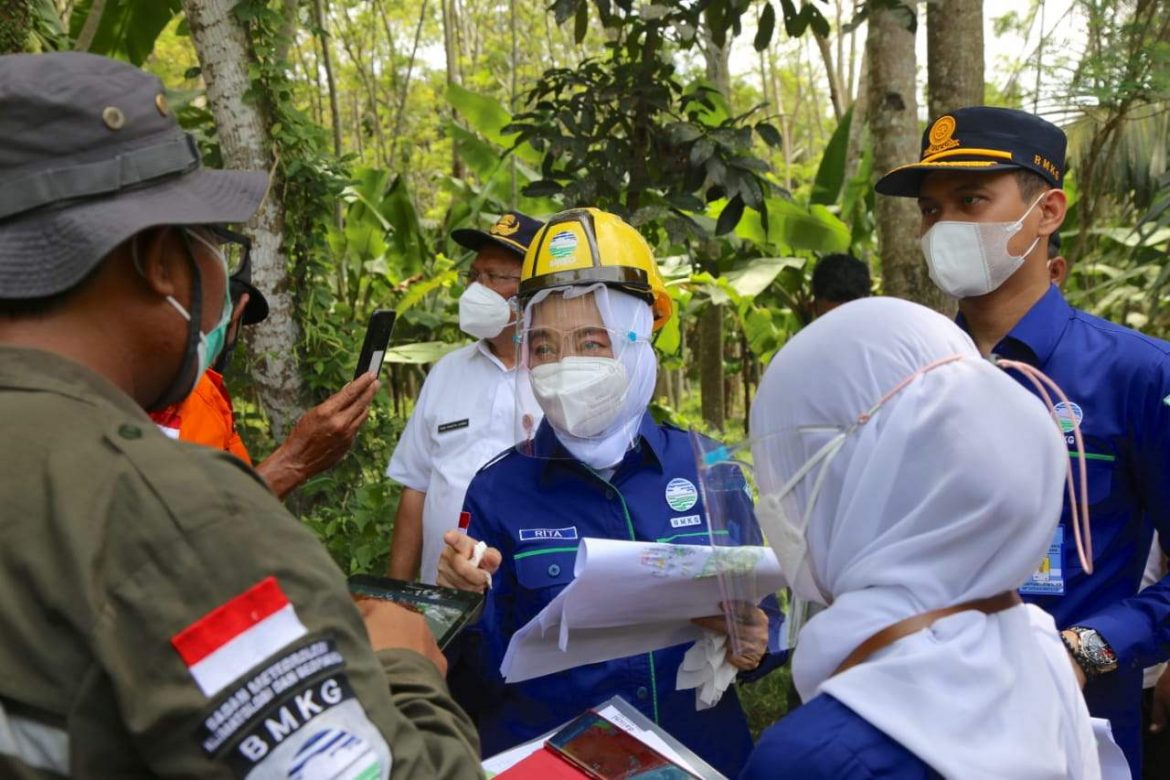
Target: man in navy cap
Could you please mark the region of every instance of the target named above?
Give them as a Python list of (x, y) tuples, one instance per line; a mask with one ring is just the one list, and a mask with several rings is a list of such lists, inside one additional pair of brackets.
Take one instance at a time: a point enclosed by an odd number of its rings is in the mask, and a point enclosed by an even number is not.
[(1068, 199), (1061, 187), (1065, 173), (1066, 136), (1058, 127), (1025, 112), (1002, 108), (962, 107), (933, 121), (923, 136), (921, 160), (891, 171), (876, 184), (880, 194), (918, 198), (922, 216), (922, 245), (933, 282), (958, 300), (960, 322), (983, 354), (1024, 361), (1042, 370), (1062, 387), (1071, 402), (1056, 405), (1072, 451), (1074, 427), (1079, 426), (1084, 439), (1088, 497), (1092, 520), (1093, 574), (1086, 574), (1078, 559), (1067, 501), (1050, 553), (1020, 593), (1053, 615), (1084, 686), (1084, 693), (1092, 714), (1109, 719), (1136, 777), (1141, 775), (1140, 702), (1143, 668), (1170, 656), (1170, 578), (1137, 593), (1154, 531), (1170, 540), (1170, 345), (1072, 308), (1051, 281), (1049, 239), (1064, 221)]
[[(522, 260), (532, 238), (544, 223), (514, 211), (503, 213), (487, 231), (469, 228), (452, 231), (451, 239), (474, 253), (459, 302), (460, 328), (477, 341), (442, 357), (429, 373), (387, 469), (386, 475), (403, 485), (394, 525), (389, 564), (389, 576), (410, 581), (416, 577), (432, 585), (436, 581), (438, 558), (444, 548), (443, 533), (458, 527), (465, 491), (476, 471), (494, 456), (515, 444), (517, 404), (515, 398), (513, 322)], [(539, 410), (532, 404), (533, 426), (539, 421)]]

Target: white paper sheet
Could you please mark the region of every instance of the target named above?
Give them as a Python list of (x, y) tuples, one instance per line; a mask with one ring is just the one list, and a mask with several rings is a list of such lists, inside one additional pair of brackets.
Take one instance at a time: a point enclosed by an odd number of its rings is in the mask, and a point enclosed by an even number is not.
[(1124, 754), (1116, 743), (1112, 734), (1111, 725), (1108, 720), (1100, 718), (1091, 718), (1094, 735), (1097, 739), (1098, 755), (1101, 765), (1101, 774), (1102, 780), (1131, 780), (1131, 774), (1128, 763)]
[(577, 666), (604, 661), (697, 640), (703, 631), (689, 622), (693, 618), (719, 614), (723, 599), (717, 570), (755, 571), (756, 601), (785, 585), (773, 551), (764, 547), (715, 547), (585, 538), (580, 544), (575, 565), (575, 579), (526, 625), (512, 636), (500, 670), (506, 682), (519, 682)]

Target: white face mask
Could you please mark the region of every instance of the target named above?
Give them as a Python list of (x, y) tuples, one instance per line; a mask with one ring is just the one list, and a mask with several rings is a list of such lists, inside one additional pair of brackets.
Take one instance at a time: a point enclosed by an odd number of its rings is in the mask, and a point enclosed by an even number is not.
[(615, 358), (597, 357), (567, 356), (556, 362), (533, 367), (529, 373), (533, 393), (550, 423), (557, 429), (576, 437), (583, 438), (598, 436), (608, 429), (621, 411), (629, 383), (625, 367)]
[[(828, 606), (832, 598), (823, 591), (813, 574), (808, 553), (807, 527), (833, 456), (838, 452), (845, 442), (848, 432), (841, 431), (815, 453), (778, 492), (761, 496), (755, 510), (757, 519), (777, 557), (783, 575), (796, 597)], [(819, 462), (821, 466), (802, 515), (795, 517), (785, 507), (785, 499)]]
[(512, 316), (512, 308), (507, 300), (493, 290), (477, 282), (473, 282), (459, 298), (459, 321), (461, 330), (476, 338), (495, 338), (504, 330)]
[(1007, 245), (1011, 238), (1020, 231), (1026, 218), (1047, 193), (1044, 193), (1034, 201), (1020, 218), (1013, 222), (985, 222), (941, 221), (932, 226), (920, 239), (922, 250), (927, 260), (931, 279), (942, 291), (956, 298), (968, 298), (987, 294), (999, 288), (1021, 265), (1024, 259), (1038, 243), (1039, 235), (1020, 256), (1011, 255)]

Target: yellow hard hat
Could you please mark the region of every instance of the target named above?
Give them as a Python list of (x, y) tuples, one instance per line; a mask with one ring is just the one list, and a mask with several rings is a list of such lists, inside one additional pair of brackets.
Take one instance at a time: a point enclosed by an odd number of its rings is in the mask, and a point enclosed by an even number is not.
[(519, 286), (519, 297), (522, 303), (543, 289), (600, 283), (641, 297), (652, 307), (654, 318), (653, 330), (658, 331), (670, 318), (673, 306), (649, 245), (637, 230), (615, 215), (595, 208), (580, 208), (563, 211), (552, 216), (533, 238), (523, 261)]

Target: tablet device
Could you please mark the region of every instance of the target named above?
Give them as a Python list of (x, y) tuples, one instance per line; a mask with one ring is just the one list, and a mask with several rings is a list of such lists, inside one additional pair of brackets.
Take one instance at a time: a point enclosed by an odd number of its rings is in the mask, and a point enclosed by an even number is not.
[(596, 780), (695, 780), (693, 775), (672, 762), (648, 745), (592, 710), (580, 715), (547, 740), (545, 746)]
[(396, 311), (387, 309), (381, 309), (374, 312), (371, 316), (366, 333), (354, 377), (355, 380), (364, 374), (372, 372), (376, 375), (380, 373), (385, 353), (388, 346), (396, 317)]
[(478, 618), (483, 602), (483, 594), (415, 582), (411, 582), (369, 575), (353, 575), (348, 578), (348, 588), (355, 599), (377, 599), (391, 601), (422, 614), (435, 637), (440, 649), (444, 649), (464, 627)]

